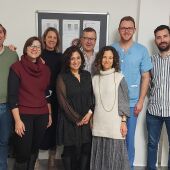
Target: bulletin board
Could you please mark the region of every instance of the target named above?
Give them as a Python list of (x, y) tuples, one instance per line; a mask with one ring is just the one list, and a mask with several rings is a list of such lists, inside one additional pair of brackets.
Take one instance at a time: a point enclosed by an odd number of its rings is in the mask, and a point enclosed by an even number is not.
[(97, 34), (97, 37), (95, 49), (96, 52), (102, 47), (108, 44), (108, 28), (109, 14), (107, 13), (101, 13), (81, 12), (66, 12), (46, 11), (37, 11), (36, 14), (37, 36), (42, 37), (44, 30), (48, 28), (49, 27), (55, 27), (59, 32), (60, 37), (61, 41), (61, 51), (63, 51), (68, 47), (71, 45), (71, 41), (76, 38), (80, 38), (81, 35), (84, 28), (89, 27), (91, 27), (95, 29)]

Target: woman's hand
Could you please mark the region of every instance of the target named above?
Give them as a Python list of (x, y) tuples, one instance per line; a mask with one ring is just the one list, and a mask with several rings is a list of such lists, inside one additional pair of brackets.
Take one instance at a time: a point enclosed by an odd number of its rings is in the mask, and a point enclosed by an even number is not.
[(79, 126), (82, 126), (83, 125), (83, 121), (82, 120), (76, 123), (78, 127)]
[(21, 137), (25, 134), (25, 127), (24, 123), (20, 120), (19, 120), (15, 122), (15, 131), (17, 134), (18, 135)]
[(121, 122), (120, 131), (122, 135), (122, 137), (125, 137), (127, 133), (127, 126), (126, 122)]
[(82, 119), (81, 121), (77, 123), (77, 126), (81, 126), (89, 123), (90, 119), (91, 119), (92, 113), (90, 112), (88, 112)]
[(51, 126), (52, 122), (52, 117), (50, 113), (49, 115), (49, 120), (47, 126), (47, 128)]
[(92, 114), (92, 113), (89, 112), (83, 117), (82, 122), (83, 120), (83, 124), (88, 124), (91, 118)]

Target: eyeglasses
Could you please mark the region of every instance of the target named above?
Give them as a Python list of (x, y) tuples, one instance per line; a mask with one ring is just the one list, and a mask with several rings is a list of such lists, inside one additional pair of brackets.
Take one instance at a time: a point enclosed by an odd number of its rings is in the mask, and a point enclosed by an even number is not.
[(41, 50), (41, 46), (30, 45), (29, 47), (31, 50), (35, 49), (39, 51)]
[(119, 29), (124, 32), (126, 31), (130, 32), (134, 30), (136, 28), (132, 27), (120, 27)]
[(84, 37), (82, 38), (86, 41), (95, 41), (96, 39), (96, 38)]

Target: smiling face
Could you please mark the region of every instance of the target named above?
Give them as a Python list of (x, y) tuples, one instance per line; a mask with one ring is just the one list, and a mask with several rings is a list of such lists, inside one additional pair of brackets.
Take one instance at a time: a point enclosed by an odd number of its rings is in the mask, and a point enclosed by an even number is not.
[(34, 40), (32, 44), (31, 45), (27, 47), (26, 53), (29, 59), (33, 62), (35, 62), (38, 57), (40, 56), (41, 52), (41, 44), (38, 40)]
[(118, 31), (119, 30), (120, 37), (122, 41), (127, 41), (125, 42), (132, 40), (133, 36), (135, 32), (135, 27), (133, 22), (131, 21), (129, 21), (123, 20), (120, 24)]
[(113, 61), (114, 57), (112, 51), (110, 50), (106, 51), (105, 51), (103, 55), (101, 65), (102, 63), (102, 69), (105, 71), (111, 69), (113, 65)]
[(76, 72), (79, 71), (82, 61), (81, 59), (81, 55), (76, 51), (74, 52), (73, 52), (71, 57), (70, 59), (70, 63), (69, 67), (70, 65), (70, 69), (72, 72)]
[(88, 53), (91, 52), (93, 52), (96, 42), (96, 33), (92, 31), (90, 32), (84, 32), (82, 37), (81, 38), (81, 44), (84, 51)]
[(46, 36), (44, 40), (45, 46), (47, 50), (51, 51), (55, 50), (55, 49), (57, 45), (57, 34), (53, 31), (49, 31)]
[(168, 51), (170, 50), (170, 35), (168, 30), (166, 29), (162, 29), (164, 30), (161, 30), (155, 33), (155, 42), (158, 48), (161, 52)]

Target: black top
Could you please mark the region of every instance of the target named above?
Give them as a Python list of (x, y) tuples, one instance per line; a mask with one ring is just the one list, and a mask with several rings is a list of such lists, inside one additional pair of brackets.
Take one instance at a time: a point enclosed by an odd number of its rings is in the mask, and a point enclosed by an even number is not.
[(77, 122), (79, 121), (88, 113), (89, 109), (93, 110), (94, 104), (92, 88), (91, 76), (89, 72), (83, 70), (81, 71), (80, 72), (80, 83), (78, 80), (70, 71), (66, 73), (60, 74), (57, 81), (57, 95), (60, 107), (60, 111), (59, 113), (60, 117), (59, 124), (59, 140), (60, 138), (59, 144), (70, 145), (74, 145), (79, 146), (83, 143), (87, 143), (91, 142), (91, 134), (90, 123), (87, 123), (89, 124), (78, 127), (76, 123)]
[(42, 53), (42, 57), (46, 64), (48, 65), (51, 72), (51, 78), (50, 87), (51, 85), (50, 90), (51, 88), (53, 92), (52, 95), (53, 97), (56, 96), (56, 89), (55, 91), (56, 84), (56, 80), (59, 73), (61, 69), (62, 65), (62, 53), (59, 53), (55, 51), (51, 51), (44, 49)]
[(40, 149), (47, 150), (56, 146), (56, 134), (58, 114), (58, 105), (56, 93), (56, 80), (59, 73), (61, 69), (62, 65), (62, 53), (59, 53), (55, 51), (51, 51), (44, 49), (42, 53), (43, 59), (48, 66), (51, 72), (51, 80), (50, 85), (52, 92), (52, 97), (51, 95), (50, 100), (52, 111), (52, 125), (47, 129), (41, 144)]

